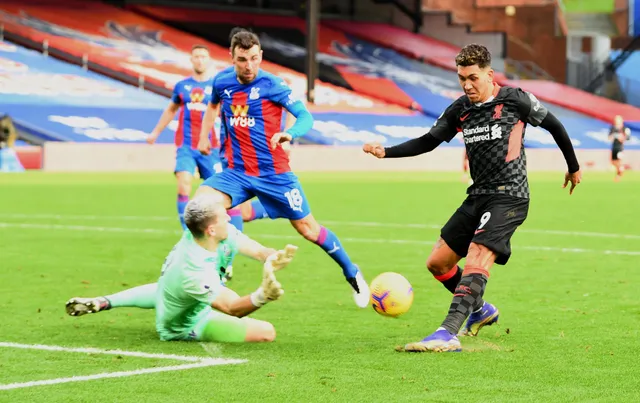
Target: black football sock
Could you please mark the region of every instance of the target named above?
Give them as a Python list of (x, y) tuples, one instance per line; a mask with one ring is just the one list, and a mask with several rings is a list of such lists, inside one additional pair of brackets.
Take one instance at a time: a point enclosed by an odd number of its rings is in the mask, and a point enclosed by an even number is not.
[[(450, 271), (442, 275), (434, 276), (434, 278), (442, 283), (444, 287), (452, 293), (455, 293), (456, 288), (461, 280), (463, 271), (459, 265), (455, 265)], [(473, 312), (474, 312), (481, 308), (484, 304), (484, 301), (481, 297), (473, 307)]]
[(455, 290), (453, 298), (447, 316), (441, 326), (454, 335), (458, 333), (464, 321), (469, 315), (473, 309), (478, 307), (483, 295), (487, 281), (486, 277), (478, 273), (463, 276)]

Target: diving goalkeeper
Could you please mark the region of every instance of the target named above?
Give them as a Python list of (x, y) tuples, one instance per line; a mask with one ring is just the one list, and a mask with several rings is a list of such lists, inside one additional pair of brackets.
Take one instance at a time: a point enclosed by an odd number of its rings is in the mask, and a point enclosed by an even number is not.
[[(129, 289), (106, 297), (84, 298), (73, 298), (66, 303), (66, 312), (72, 316), (80, 316), (89, 313), (95, 313), (118, 307), (156, 308), (156, 328), (161, 340), (191, 340), (215, 342), (250, 342), (273, 341), (277, 335), (271, 323), (246, 317), (269, 302), (277, 300), (284, 292), (274, 273), (291, 263), (297, 247), (290, 245), (279, 251), (265, 247), (240, 232), (229, 223), (229, 218), (220, 198), (212, 193), (193, 197), (185, 209), (184, 219), (188, 229), (166, 258), (158, 282)], [(222, 284), (221, 280), (228, 262), (237, 252), (263, 262), (262, 284), (255, 292), (242, 297)]]

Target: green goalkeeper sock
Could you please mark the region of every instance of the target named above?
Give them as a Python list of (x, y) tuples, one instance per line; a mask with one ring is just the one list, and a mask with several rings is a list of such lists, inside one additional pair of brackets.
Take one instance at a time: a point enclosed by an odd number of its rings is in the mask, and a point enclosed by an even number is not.
[(145, 309), (151, 309), (155, 308), (155, 301), (156, 297), (157, 283), (152, 283), (128, 289), (115, 294), (104, 297), (109, 301), (110, 308), (127, 307), (135, 307)]

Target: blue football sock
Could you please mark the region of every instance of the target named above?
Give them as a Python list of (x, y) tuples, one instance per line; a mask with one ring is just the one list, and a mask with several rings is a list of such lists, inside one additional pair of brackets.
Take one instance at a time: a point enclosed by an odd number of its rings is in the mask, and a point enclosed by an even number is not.
[(179, 216), (180, 223), (183, 229), (184, 230), (188, 229), (187, 228), (185, 224), (184, 217), (184, 213), (186, 206), (189, 201), (189, 195), (184, 195), (178, 194), (177, 201), (177, 208)]
[(227, 212), (229, 215), (231, 219), (230, 220), (231, 224), (235, 226), (238, 230), (242, 232), (243, 230), (243, 222), (241, 210), (237, 207), (235, 208), (229, 209)]
[(351, 260), (341, 244), (341, 243), (337, 236), (330, 230), (321, 226), (320, 233), (316, 242), (331, 258), (339, 264), (343, 271), (344, 276), (348, 279), (356, 276), (358, 269), (356, 265)]
[(251, 217), (248, 221), (258, 220), (261, 219), (268, 218), (268, 215), (264, 207), (260, 201), (260, 200), (256, 199), (251, 202), (252, 213)]

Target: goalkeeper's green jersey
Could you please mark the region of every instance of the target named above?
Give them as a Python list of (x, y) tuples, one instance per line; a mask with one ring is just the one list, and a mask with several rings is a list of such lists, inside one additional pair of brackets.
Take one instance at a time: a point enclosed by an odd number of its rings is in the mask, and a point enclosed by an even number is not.
[(181, 238), (168, 255), (163, 265), (156, 296), (156, 328), (162, 340), (184, 339), (188, 337), (194, 326), (211, 311), (211, 305), (224, 287), (221, 282), (221, 273), (228, 265), (238, 250), (238, 245), (245, 236), (236, 229), (233, 225), (229, 224), (227, 240), (221, 241), (215, 252), (208, 251), (197, 244), (189, 231), (185, 231)]

